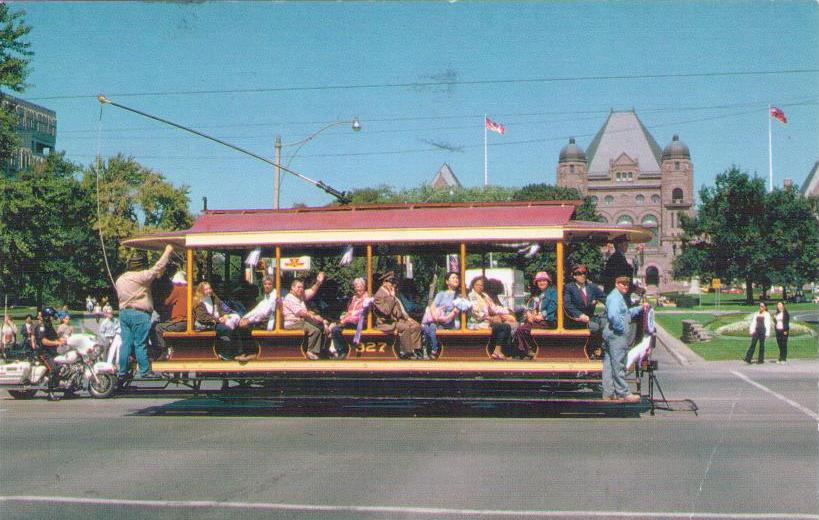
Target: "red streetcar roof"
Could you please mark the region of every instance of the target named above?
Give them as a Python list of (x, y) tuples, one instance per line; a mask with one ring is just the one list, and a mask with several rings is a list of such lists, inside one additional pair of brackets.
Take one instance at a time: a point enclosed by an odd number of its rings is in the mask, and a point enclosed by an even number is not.
[(471, 227), (536, 225), (541, 226), (562, 226), (568, 223), (576, 207), (582, 201), (534, 201), (528, 202), (442, 204), (409, 204), (353, 206), (337, 206), (318, 208), (303, 208), (280, 210), (206, 210), (188, 231), (189, 234), (206, 233), (275, 231), (298, 231), (341, 230), (432, 228), (467, 228)]

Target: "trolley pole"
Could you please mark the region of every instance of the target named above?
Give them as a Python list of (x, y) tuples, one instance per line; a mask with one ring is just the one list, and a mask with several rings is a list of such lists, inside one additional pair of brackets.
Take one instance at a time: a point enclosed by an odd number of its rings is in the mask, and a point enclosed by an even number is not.
[(275, 139), (274, 149), (275, 151), (274, 162), (276, 163), (274, 181), (274, 203), (273, 208), (278, 210), (280, 206), (280, 193), (281, 171), (281, 151), (282, 147), (281, 136), (277, 135)]

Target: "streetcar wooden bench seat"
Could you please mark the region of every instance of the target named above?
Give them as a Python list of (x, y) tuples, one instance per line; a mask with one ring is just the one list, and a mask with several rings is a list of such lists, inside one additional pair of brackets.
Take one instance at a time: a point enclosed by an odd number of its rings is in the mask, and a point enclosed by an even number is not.
[(206, 331), (178, 332), (174, 332), (168, 331), (163, 333), (162, 336), (165, 338), (211, 338), (216, 336), (215, 330), (204, 330)]

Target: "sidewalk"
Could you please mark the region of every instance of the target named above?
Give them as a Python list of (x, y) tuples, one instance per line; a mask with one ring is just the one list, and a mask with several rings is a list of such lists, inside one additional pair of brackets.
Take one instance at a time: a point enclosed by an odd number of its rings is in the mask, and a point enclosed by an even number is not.
[(707, 361), (700, 356), (679, 339), (674, 337), (669, 333), (658, 323), (656, 323), (657, 334), (657, 342), (681, 365), (686, 366), (697, 363), (703, 363)]

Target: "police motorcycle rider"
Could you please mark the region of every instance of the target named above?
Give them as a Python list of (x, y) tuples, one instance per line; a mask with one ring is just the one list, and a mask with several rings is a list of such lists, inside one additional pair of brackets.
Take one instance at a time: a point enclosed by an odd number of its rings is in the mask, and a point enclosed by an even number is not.
[(53, 359), (63, 351), (67, 342), (66, 338), (59, 337), (50, 320), (58, 315), (53, 307), (46, 307), (41, 311), (43, 319), (36, 326), (34, 332), (35, 347), (47, 366), (49, 371), (48, 382), (48, 394), (50, 399), (56, 399), (54, 392), (58, 388), (59, 378), (59, 368), (54, 363)]

